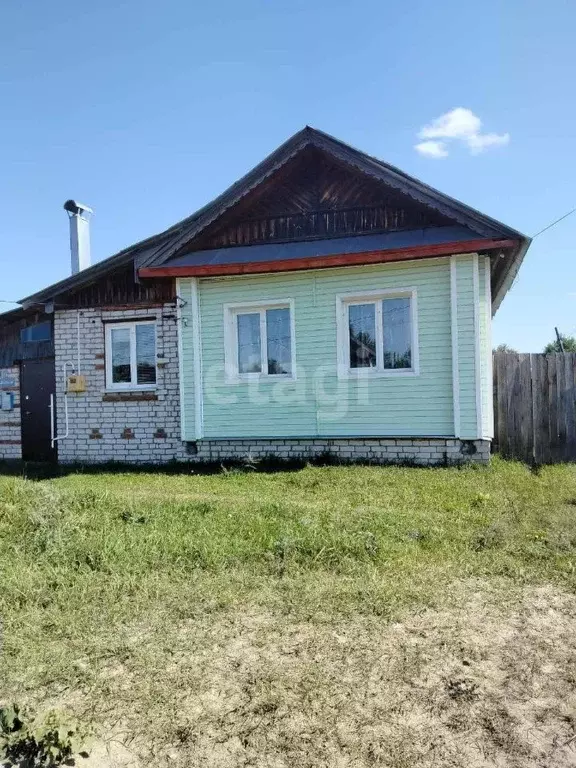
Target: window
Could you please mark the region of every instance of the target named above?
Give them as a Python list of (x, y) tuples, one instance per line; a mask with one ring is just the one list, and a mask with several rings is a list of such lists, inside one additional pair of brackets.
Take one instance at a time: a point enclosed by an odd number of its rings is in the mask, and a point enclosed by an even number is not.
[(416, 375), (418, 371), (418, 357), (416, 315), (416, 292), (413, 288), (400, 291), (372, 291), (357, 295), (342, 295), (337, 298), (338, 314), (338, 336), (339, 376), (388, 375)]
[(139, 322), (106, 324), (106, 384), (108, 389), (145, 389), (154, 388), (156, 384), (156, 322)]
[(20, 334), (21, 343), (48, 341), (51, 339), (51, 323), (47, 321), (21, 329)]
[(228, 378), (294, 377), (294, 347), (293, 309), (291, 300), (277, 303), (245, 306), (225, 305), (226, 351), (226, 368)]

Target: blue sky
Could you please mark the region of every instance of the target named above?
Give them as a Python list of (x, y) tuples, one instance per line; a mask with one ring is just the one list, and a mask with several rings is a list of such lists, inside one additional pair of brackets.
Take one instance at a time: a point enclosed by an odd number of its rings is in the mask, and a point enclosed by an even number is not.
[[(68, 231), (63, 201), (71, 196), (93, 206), (92, 260), (100, 259), (177, 221), (211, 199), (304, 124), (311, 124), (395, 165), (448, 193), (530, 235), (576, 205), (576, 101), (573, 97), (576, 69), (573, 36), (576, 25), (576, 5), (570, 0), (485, 0), (481, 3), (417, 0), (403, 4), (369, 0), (310, 0), (191, 3), (183, 0), (101, 0), (94, 4), (56, 4), (32, 0), (25, 3), (3, 3), (0, 12), (0, 266), (0, 299), (18, 299), (69, 274)], [(552, 338), (554, 325), (576, 334), (576, 213), (534, 241), (516, 284), (494, 319), (494, 343), (505, 342), (523, 351), (538, 351)], [(447, 157), (431, 158), (414, 150), (421, 128), (458, 106), (471, 110), (482, 122), (481, 133), (510, 137), (474, 155), (467, 140), (450, 140)]]

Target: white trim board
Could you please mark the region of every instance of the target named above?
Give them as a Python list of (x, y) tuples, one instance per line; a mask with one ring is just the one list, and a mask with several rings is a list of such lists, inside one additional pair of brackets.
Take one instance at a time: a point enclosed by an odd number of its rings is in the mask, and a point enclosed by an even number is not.
[(451, 313), (451, 337), (452, 359), (452, 381), (453, 403), (454, 437), (460, 438), (461, 432), (460, 401), (459, 353), (458, 348), (459, 341), (458, 334), (458, 299), (457, 276), (457, 265), (456, 256), (450, 257), (450, 291)]
[(479, 267), (479, 258), (477, 252), (473, 257), (472, 265), (474, 314), (474, 342), (475, 364), (475, 393), (476, 415), (476, 431), (477, 439), (481, 439), (483, 432), (482, 405), (481, 374), (480, 324)]
[(201, 324), (200, 311), (200, 301), (197, 278), (192, 278), (190, 283), (191, 293), (191, 303), (193, 346), (193, 369), (194, 391), (195, 421), (195, 439), (202, 439), (204, 429), (203, 418), (203, 387), (202, 364)]
[(486, 324), (487, 348), (488, 359), (486, 385), (488, 389), (487, 395), (488, 407), (488, 415), (489, 421), (485, 437), (492, 440), (494, 436), (494, 407), (492, 387), (493, 387), (493, 366), (492, 343), (492, 316), (491, 307), (492, 303), (491, 288), (491, 264), (490, 257), (485, 257), (485, 280)]
[(180, 435), (182, 441), (186, 441), (187, 437), (186, 432), (186, 426), (184, 400), (184, 382), (183, 367), (184, 363), (183, 356), (183, 322), (184, 324), (181, 301), (185, 301), (181, 296), (181, 289), (182, 281), (178, 277), (176, 280), (176, 305), (177, 327), (178, 374), (179, 380), (178, 384), (179, 394), (180, 424)]

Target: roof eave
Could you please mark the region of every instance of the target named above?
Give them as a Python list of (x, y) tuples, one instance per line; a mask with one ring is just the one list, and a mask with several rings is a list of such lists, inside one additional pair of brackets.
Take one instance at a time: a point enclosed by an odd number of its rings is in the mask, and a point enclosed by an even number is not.
[(24, 308), (28, 308), (37, 304), (42, 304), (51, 301), (57, 296), (64, 292), (84, 285), (96, 279), (110, 270), (130, 263), (134, 257), (128, 253), (123, 259), (121, 253), (116, 255), (97, 263), (78, 273), (62, 280), (36, 293), (19, 300), (19, 302)]
[(174, 278), (199, 277), (232, 276), (255, 274), (262, 274), (377, 264), (432, 258), (461, 254), (512, 248), (516, 241), (505, 239), (498, 240), (484, 238), (475, 240), (453, 242), (388, 250), (384, 249), (369, 251), (277, 260), (278, 261), (233, 262), (222, 264), (175, 266), (162, 266), (142, 268), (138, 272), (141, 278), (159, 278), (170, 277)]
[(507, 269), (499, 286), (497, 287), (492, 299), (492, 315), (494, 316), (506, 295), (512, 286), (529, 247), (533, 239), (523, 235), (518, 242), (517, 248), (513, 252), (509, 268)]

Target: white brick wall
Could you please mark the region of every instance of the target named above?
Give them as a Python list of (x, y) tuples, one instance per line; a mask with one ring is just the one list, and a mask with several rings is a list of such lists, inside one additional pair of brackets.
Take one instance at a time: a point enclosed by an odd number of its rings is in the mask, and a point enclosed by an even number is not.
[[(80, 372), (87, 378), (87, 392), (68, 394), (69, 436), (58, 441), (58, 456), (61, 463), (85, 462), (92, 463), (113, 461), (137, 463), (163, 463), (176, 460), (187, 460), (186, 446), (180, 441), (180, 426), (176, 307), (172, 304), (166, 304), (161, 307), (108, 310), (95, 309), (56, 311), (55, 316), (55, 353), (58, 433), (63, 435), (65, 428), (65, 401), (66, 377), (72, 373), (72, 366), (68, 366), (65, 376), (63, 365), (70, 361), (76, 371), (78, 364), (78, 317), (80, 324)], [(153, 400), (106, 401), (105, 360), (105, 321), (120, 321), (134, 319), (155, 319), (157, 323), (157, 355), (168, 360), (166, 365), (157, 367), (157, 386), (147, 394), (158, 398)], [(134, 393), (131, 397), (141, 397), (143, 393)]]
[(11, 392), (14, 396), (14, 409), (8, 411), (0, 410), (0, 460), (17, 460), (22, 458), (21, 437), (21, 419), (19, 377), (20, 371), (18, 365), (6, 368), (0, 368), (0, 392)]
[(308, 458), (328, 452), (343, 460), (366, 460), (376, 463), (405, 462), (426, 465), (467, 462), (488, 463), (490, 456), (490, 440), (464, 441), (453, 439), (385, 438), (343, 439), (297, 439), (275, 440), (270, 439), (252, 440), (204, 440), (198, 442), (196, 455), (189, 458), (202, 461), (217, 461), (227, 459), (243, 460), (260, 458), (273, 454), (286, 459), (303, 457)]

